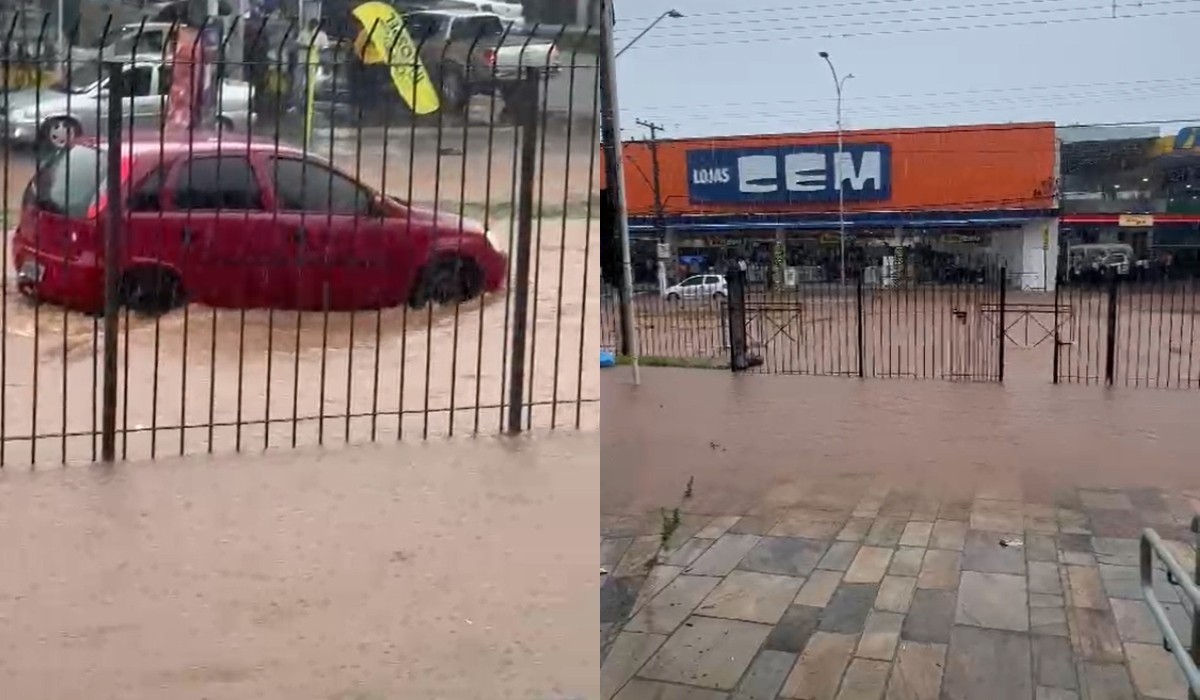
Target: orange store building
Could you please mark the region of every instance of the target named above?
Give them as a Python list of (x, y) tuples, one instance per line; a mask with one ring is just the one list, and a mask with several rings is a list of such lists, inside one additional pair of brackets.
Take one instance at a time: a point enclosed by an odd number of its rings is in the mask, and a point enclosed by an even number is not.
[(782, 244), (796, 264), (812, 263), (838, 249), (840, 221), (844, 219), (848, 245), (859, 250), (919, 245), (948, 251), (985, 250), (1004, 259), (1013, 283), (1026, 288), (1051, 289), (1057, 250), (1057, 146), (1053, 122), (844, 132), (844, 145), (839, 152), (836, 133), (822, 133), (667, 140), (656, 143), (662, 214), (656, 212), (654, 152), (646, 141), (624, 143), (626, 194), (631, 233), (642, 252), (653, 248), (652, 258), (669, 248), (670, 257), (693, 261), (699, 267), (720, 267), (733, 249), (761, 257), (763, 249)]

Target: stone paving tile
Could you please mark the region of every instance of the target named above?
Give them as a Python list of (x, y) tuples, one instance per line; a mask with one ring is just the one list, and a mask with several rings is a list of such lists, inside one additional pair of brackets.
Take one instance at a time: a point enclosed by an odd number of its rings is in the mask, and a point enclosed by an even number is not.
[(1025, 540), (1026, 559), (1031, 562), (1037, 561), (1044, 562), (1057, 562), (1057, 552), (1056, 541), (1054, 537), (1050, 535), (1031, 533), (1027, 533)]
[(771, 650), (793, 653), (801, 653), (818, 626), (822, 612), (821, 608), (802, 605), (791, 605), (773, 629), (765, 642), (764, 648)]
[(1119, 492), (1092, 490), (1080, 490), (1078, 493), (1080, 501), (1084, 508), (1091, 509), (1114, 509), (1133, 510), (1133, 504), (1126, 494)]
[(918, 588), (929, 588), (952, 589), (956, 587), (958, 583), (961, 563), (961, 553), (947, 550), (928, 550), (924, 558), (921, 570), (918, 576)]
[(925, 521), (932, 522), (936, 520), (941, 505), (937, 499), (927, 495), (919, 494), (916, 502), (913, 508), (910, 520), (915, 521)]
[(1035, 593), (1030, 592), (1030, 608), (1059, 608), (1064, 607), (1065, 603), (1064, 596), (1051, 594)]
[(678, 576), (682, 573), (683, 569), (675, 566), (659, 565), (651, 570), (638, 590), (635, 601), (630, 612), (631, 615), (636, 614), (642, 607), (656, 596)]
[(871, 611), (878, 592), (878, 586), (870, 584), (858, 584), (842, 583), (826, 607), (819, 626), (821, 631), (845, 634), (858, 634), (862, 632), (867, 618)]
[[(1119, 566), (1100, 564), (1099, 569), (1104, 589), (1108, 596), (1114, 598), (1143, 599), (1139, 570), (1137, 566)], [(1179, 600), (1177, 589), (1166, 581), (1165, 575), (1160, 571), (1156, 571), (1154, 578), (1154, 588), (1157, 598), (1163, 602), (1175, 602)]]
[(1138, 538), (1144, 526), (1139, 514), (1134, 510), (1094, 509), (1088, 511), (1092, 533), (1099, 537), (1124, 538)]
[(637, 576), (646, 575), (650, 562), (653, 562), (658, 553), (661, 542), (660, 536), (643, 536), (635, 538), (625, 552), (616, 568), (612, 570), (611, 575), (615, 577)]
[(699, 617), (692, 617), (687, 620), (662, 646), (637, 675), (647, 679), (686, 684), (732, 691), (770, 632), (770, 626), (750, 622)]
[(639, 612), (625, 625), (625, 631), (632, 631), (669, 634), (678, 627), (720, 582), (720, 578), (679, 575), (656, 596), (643, 606)]
[(727, 534), (720, 538), (699, 558), (687, 568), (687, 573), (696, 575), (713, 576), (724, 576), (730, 573), (747, 553), (757, 545), (762, 538), (754, 535)]
[(745, 534), (765, 536), (774, 527), (777, 522), (776, 518), (772, 516), (760, 515), (749, 515), (741, 518), (729, 529), (727, 534)]
[(760, 652), (739, 684), (731, 700), (775, 700), (796, 659), (796, 654), (767, 649)]
[(1112, 608), (1119, 635), (1122, 641), (1147, 644), (1162, 643), (1162, 634), (1153, 618), (1149, 608), (1144, 601), (1113, 598), (1108, 600)]
[(917, 501), (917, 494), (911, 492), (899, 490), (892, 490), (885, 498), (879, 510), (879, 517), (895, 518), (908, 521)]
[(926, 550), (913, 547), (900, 547), (893, 555), (887, 574), (893, 575), (916, 577), (919, 573), (922, 565)]
[(794, 603), (813, 607), (824, 608), (829, 602), (841, 582), (843, 572), (821, 570), (817, 570), (810, 575), (795, 598)]
[(1071, 642), (1077, 658), (1081, 660), (1099, 663), (1120, 663), (1123, 659), (1121, 643), (1112, 613), (1107, 610), (1100, 610), (1092, 608), (1066, 607)]
[(942, 700), (1012, 700), (1016, 698), (1029, 698), (1033, 696), (1032, 672), (1030, 658), (1030, 641), (1027, 635), (1012, 632), (966, 626), (955, 626), (952, 633), (947, 658), (941, 696)]
[(844, 521), (828, 515), (824, 517), (814, 514), (796, 515), (792, 514), (783, 516), (768, 534), (778, 537), (794, 537), (817, 540), (832, 540), (844, 526)]
[(1076, 691), (1050, 687), (1038, 686), (1036, 690), (1035, 700), (1078, 700), (1079, 696)]
[(1092, 539), (1091, 535), (1068, 534), (1061, 534), (1056, 537), (1057, 546), (1060, 551), (1075, 552), (1085, 552), (1090, 553), (1093, 551), (1092, 546)]
[(1093, 537), (1091, 541), (1092, 549), (1099, 564), (1123, 566), (1139, 566), (1140, 546), (1139, 539), (1132, 539), (1101, 537)]
[(663, 550), (673, 550), (678, 548), (693, 537), (711, 520), (711, 516), (688, 513), (683, 513), (679, 526), (675, 528), (667, 542), (663, 546)]
[(813, 636), (788, 677), (780, 694), (781, 698), (797, 698), (805, 700), (834, 700), (844, 670), (849, 662), (857, 641), (857, 636), (853, 635), (818, 632)]
[(1057, 512), (1060, 532), (1067, 534), (1091, 534), (1091, 525), (1089, 519), (1086, 514), (1077, 510), (1060, 508)]
[(916, 588), (916, 578), (887, 575), (882, 581), (875, 602), (875, 609), (885, 611), (899, 613), (907, 613), (911, 605)]
[(1029, 586), (1031, 593), (1060, 595), (1064, 592), (1061, 575), (1060, 568), (1056, 563), (1048, 562), (1029, 562), (1028, 567)]
[(601, 666), (600, 673), (600, 683), (601, 697), (606, 700), (612, 697), (622, 686), (626, 684), (667, 639), (666, 635), (623, 632), (617, 636)]
[(937, 700), (939, 696), (947, 647), (943, 644), (927, 644), (904, 641), (899, 646), (886, 693), (885, 700)]
[(1187, 700), (1187, 687), (1185, 679), (1172, 654), (1159, 645), (1139, 644), (1127, 644), (1125, 648), (1128, 657), (1129, 669), (1135, 688), (1147, 698), (1174, 700)]
[(934, 523), (932, 522), (910, 521), (905, 526), (898, 544), (901, 546), (922, 547), (921, 548), (928, 546)]
[(887, 661), (892, 660), (898, 643), (904, 615), (897, 613), (874, 611), (868, 617), (856, 651), (858, 657)]
[(1022, 632), (1029, 630), (1026, 581), (1024, 577), (1010, 574), (995, 574), (963, 571), (959, 588), (955, 622), (959, 625), (967, 625)]
[(858, 550), (844, 576), (844, 582), (849, 583), (879, 583), (884, 576), (893, 553), (891, 549), (879, 547), (865, 546)]
[(660, 560), (665, 564), (672, 566), (686, 567), (692, 564), (706, 551), (707, 551), (716, 540), (708, 539), (693, 538), (670, 550), (664, 550), (660, 556)]
[(836, 698), (840, 700), (882, 700), (891, 665), (885, 661), (875, 661), (856, 657), (851, 663), (844, 676), (841, 687)]
[(1188, 649), (1191, 645), (1192, 625), (1192, 616), (1189, 610), (1179, 603), (1164, 603), (1163, 607), (1166, 613), (1168, 620), (1179, 638)]
[(728, 694), (724, 692), (637, 679), (633, 679), (613, 700), (728, 700)]
[(854, 559), (859, 549), (859, 543), (839, 541), (831, 544), (825, 555), (818, 564), (816, 568), (840, 571), (846, 571)]
[(1067, 566), (1066, 571), (1070, 589), (1068, 598), (1071, 606), (1107, 610), (1109, 606), (1107, 597), (1105, 595), (1098, 568), (1090, 567)]
[(901, 634), (902, 640), (924, 643), (945, 644), (949, 642), (954, 621), (956, 608), (956, 593), (952, 590), (919, 590), (915, 593), (913, 601), (902, 627)]
[(602, 537), (609, 538), (634, 537), (652, 535), (661, 527), (661, 520), (658, 513), (647, 515), (601, 515), (601, 531)]
[(1060, 637), (1036, 635), (1032, 637), (1032, 651), (1034, 682), (1038, 685), (1073, 690), (1078, 688), (1072, 651), (1069, 641)]
[(950, 500), (941, 502), (938, 513), (938, 519), (956, 521), (965, 521), (969, 520), (972, 505), (970, 500)]
[(1000, 541), (1016, 536), (997, 532), (975, 530), (967, 531), (963, 553), (962, 569), (987, 573), (1025, 574), (1026, 570), (1025, 553), (1022, 547), (1009, 547), (1001, 546)]
[(704, 539), (717, 539), (724, 535), (736, 524), (742, 519), (741, 516), (720, 516), (712, 519), (694, 535), (695, 538)]
[(906, 522), (900, 519), (880, 517), (875, 520), (863, 540), (863, 544), (878, 547), (894, 547), (898, 544), (903, 532)]
[(737, 565), (739, 569), (791, 576), (807, 576), (819, 562), (826, 547), (825, 543), (807, 539), (784, 537), (762, 537)]
[(1057, 533), (1059, 528), (1057, 519), (1052, 510), (1049, 514), (1031, 514), (1026, 512), (1024, 519), (1024, 528), (1028, 533), (1049, 534)]
[(1016, 502), (977, 499), (973, 504), (969, 522), (971, 529), (996, 532), (1018, 532), (1024, 530), (1024, 521), (1021, 504)]
[(1040, 607), (1030, 609), (1030, 629), (1033, 634), (1067, 637), (1069, 633), (1065, 609), (1061, 607)]
[(1095, 567), (1097, 563), (1095, 556), (1089, 552), (1059, 551), (1059, 562), (1062, 564), (1078, 566)]
[(936, 549), (943, 549), (961, 551), (964, 547), (967, 528), (967, 522), (947, 520), (937, 520), (932, 530), (929, 547)]
[(851, 518), (835, 538), (840, 541), (861, 542), (869, 531), (873, 521), (869, 518)]
[(600, 563), (602, 567), (612, 567), (619, 563), (624, 554), (632, 543), (633, 537), (622, 537), (620, 538), (602, 538), (600, 545)]
[(803, 579), (748, 571), (734, 571), (727, 576), (701, 603), (696, 609), (696, 614), (712, 617), (743, 620), (774, 625), (782, 616), (803, 584)]
[(1084, 662), (1079, 665), (1079, 676), (1081, 700), (1137, 700), (1126, 668), (1122, 665), (1101, 664)]

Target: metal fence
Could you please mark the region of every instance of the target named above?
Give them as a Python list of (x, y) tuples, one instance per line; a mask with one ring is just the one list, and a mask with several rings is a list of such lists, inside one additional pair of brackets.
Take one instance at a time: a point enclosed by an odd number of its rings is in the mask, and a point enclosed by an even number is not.
[[(989, 262), (960, 267), (954, 276), (931, 279), (901, 274), (885, 281), (879, 276), (852, 278), (844, 285), (839, 282), (799, 283), (790, 288), (777, 289), (738, 283), (739, 272), (727, 273), (728, 291), (683, 298), (646, 292), (635, 296), (632, 306), (640, 354), (714, 366), (739, 366), (738, 351), (744, 351), (746, 362), (739, 370), (763, 373), (861, 377), (898, 377), (977, 381), (1003, 380), (1005, 309), (1004, 270)], [(620, 348), (621, 337), (616, 295), (609, 295), (602, 304), (602, 342), (609, 348)], [(744, 335), (729, 330), (745, 327)]]
[(1056, 350), (1053, 367), (1054, 382), (1115, 385), (1152, 388), (1200, 388), (1200, 348), (1196, 332), (1197, 316), (1200, 312), (1197, 296), (1200, 286), (1194, 278), (1174, 279), (1166, 274), (1145, 278), (1113, 273), (1106, 280), (1060, 280), (1055, 296), (1058, 313), (1054, 320)]
[[(375, 21), (321, 51), (295, 43), (300, 28), (158, 25), (106, 27), (99, 47), (0, 55), (4, 75), (44, 74), (37, 87), (0, 93), (0, 125), (6, 138), (0, 168), (6, 216), (0, 293), (0, 465), (120, 458), (577, 426), (598, 420), (597, 304), (595, 59), (560, 36), (545, 40), (488, 25), (469, 37), (451, 27), (422, 27), (408, 14), (395, 23)], [(232, 54), (233, 36), (240, 37), (242, 56)]]

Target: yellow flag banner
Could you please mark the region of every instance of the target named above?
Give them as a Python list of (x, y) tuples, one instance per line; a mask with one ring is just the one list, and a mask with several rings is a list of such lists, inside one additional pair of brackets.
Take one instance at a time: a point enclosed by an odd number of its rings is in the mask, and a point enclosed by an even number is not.
[(410, 37), (401, 15), (392, 7), (382, 2), (373, 1), (360, 4), (351, 12), (363, 27), (354, 44), (361, 60), (366, 64), (387, 63), (393, 83), (401, 97), (415, 114), (424, 115), (435, 113), (440, 107), (439, 95), (419, 57), (417, 47)]

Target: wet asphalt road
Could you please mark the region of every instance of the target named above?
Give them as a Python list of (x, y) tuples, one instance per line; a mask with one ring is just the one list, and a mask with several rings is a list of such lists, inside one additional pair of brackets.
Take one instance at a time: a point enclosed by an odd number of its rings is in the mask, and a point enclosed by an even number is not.
[[(129, 316), (122, 321), (118, 454), (127, 458), (287, 446), (498, 431), (508, 391), (506, 376), (511, 315), (511, 286), (507, 293), (432, 312), (399, 308), (340, 315), (261, 310), (214, 310), (193, 305), (156, 319)], [(598, 372), (594, 350), (598, 345), (598, 220), (587, 219), (589, 194), (596, 184), (586, 142), (547, 136), (542, 173), (535, 190), (542, 207), (534, 229), (527, 399), (536, 402), (526, 418), (536, 427), (594, 425), (598, 417)], [(92, 434), (99, 421), (101, 344), (96, 320), (47, 304), (35, 305), (17, 294), (11, 269), (0, 292), (4, 331), (0, 340), (0, 404), (3, 408), (0, 463), (10, 464), (92, 460), (98, 445)], [(488, 220), (491, 229), (511, 246), (513, 174), (511, 145), (483, 150), (491, 137), (470, 131), (463, 156), (438, 156), (435, 143), (389, 141), (360, 149), (358, 142), (336, 140), (332, 149), (334, 161), (392, 194), (398, 181), (414, 201)], [(27, 155), (10, 156), (6, 209), (15, 210), (32, 165)]]

